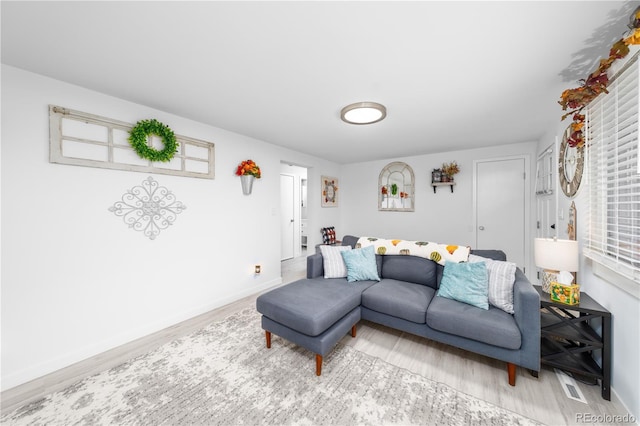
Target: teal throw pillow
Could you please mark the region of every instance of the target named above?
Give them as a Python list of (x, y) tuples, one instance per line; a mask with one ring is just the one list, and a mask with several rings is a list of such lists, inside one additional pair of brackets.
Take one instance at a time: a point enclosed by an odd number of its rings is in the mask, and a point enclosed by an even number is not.
[(485, 262), (469, 263), (462, 263), (446, 262), (445, 265), (441, 282), (437, 295), (443, 297), (469, 304), (488, 311), (488, 272)]
[(371, 280), (380, 281), (377, 271), (377, 267), (374, 249), (373, 245), (364, 248), (345, 251), (340, 252), (347, 268), (347, 281), (351, 282), (367, 280)]

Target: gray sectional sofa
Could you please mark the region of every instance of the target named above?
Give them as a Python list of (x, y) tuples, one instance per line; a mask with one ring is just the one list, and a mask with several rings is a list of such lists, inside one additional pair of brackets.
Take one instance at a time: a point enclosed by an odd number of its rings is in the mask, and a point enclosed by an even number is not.
[[(526, 368), (536, 375), (540, 367), (540, 328), (539, 295), (523, 273), (517, 268), (513, 290), (514, 315), (492, 306), (485, 310), (454, 300), (436, 296), (444, 267), (428, 259), (407, 255), (375, 255), (380, 281), (367, 281), (347, 282), (346, 278), (324, 279), (323, 274), (323, 256), (317, 253), (307, 257), (307, 278), (272, 290), (258, 297), (256, 307), (262, 315), (262, 327), (265, 331), (267, 347), (271, 346), (272, 333), (316, 353), (316, 375), (321, 374), (323, 356), (329, 352), (346, 333), (356, 336), (356, 324), (363, 319), (506, 362), (510, 384), (515, 385), (516, 365)], [(497, 260), (506, 260), (505, 253), (495, 250), (471, 250), (473, 254)], [(355, 247), (358, 237), (345, 236), (341, 244)]]

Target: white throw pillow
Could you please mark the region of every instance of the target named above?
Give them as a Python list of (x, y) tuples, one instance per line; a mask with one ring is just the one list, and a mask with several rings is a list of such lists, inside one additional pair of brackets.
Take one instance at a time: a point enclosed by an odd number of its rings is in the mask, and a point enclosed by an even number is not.
[(486, 263), (488, 274), (488, 296), (490, 304), (510, 314), (514, 314), (513, 297), (513, 287), (515, 279), (516, 264), (511, 262), (499, 261), (471, 254), (469, 254), (469, 263), (481, 262), (482, 261)]
[(323, 258), (324, 278), (347, 278), (347, 269), (344, 261), (340, 253), (343, 251), (351, 250), (351, 246), (337, 246), (321, 245), (320, 250)]

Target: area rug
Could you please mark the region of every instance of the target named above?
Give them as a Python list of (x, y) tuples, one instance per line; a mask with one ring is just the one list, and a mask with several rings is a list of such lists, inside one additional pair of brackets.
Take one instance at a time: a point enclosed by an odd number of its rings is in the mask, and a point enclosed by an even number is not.
[(7, 414), (0, 419), (3, 425), (35, 424), (40, 425), (104, 424), (109, 425), (400, 425), (410, 424), (431, 425), (533, 425), (539, 423), (390, 364), (340, 343), (325, 359), (322, 376), (315, 376), (315, 359), (312, 353), (274, 336), (271, 349), (266, 349), (258, 312), (247, 309), (189, 335), (175, 340), (119, 366), (87, 378), (69, 387)]

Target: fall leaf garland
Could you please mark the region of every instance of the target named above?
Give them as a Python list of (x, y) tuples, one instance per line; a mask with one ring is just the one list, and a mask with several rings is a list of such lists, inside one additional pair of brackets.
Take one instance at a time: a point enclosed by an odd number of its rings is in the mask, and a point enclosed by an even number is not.
[(563, 111), (571, 110), (562, 116), (562, 121), (569, 116), (573, 116), (573, 121), (570, 126), (571, 130), (569, 138), (567, 142), (572, 147), (582, 147), (584, 144), (584, 136), (583, 131), (585, 115), (581, 113), (585, 106), (602, 93), (608, 93), (607, 88), (609, 81), (607, 72), (614, 62), (627, 56), (629, 52), (629, 45), (636, 45), (640, 44), (640, 7), (633, 12), (629, 26), (632, 30), (631, 34), (626, 38), (622, 38), (615, 43), (610, 50), (609, 57), (605, 59), (601, 59), (598, 68), (585, 79), (581, 79), (582, 86), (572, 89), (567, 89), (562, 93), (561, 98), (558, 102), (562, 107)]

